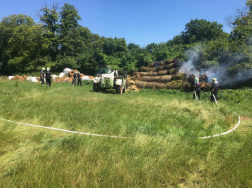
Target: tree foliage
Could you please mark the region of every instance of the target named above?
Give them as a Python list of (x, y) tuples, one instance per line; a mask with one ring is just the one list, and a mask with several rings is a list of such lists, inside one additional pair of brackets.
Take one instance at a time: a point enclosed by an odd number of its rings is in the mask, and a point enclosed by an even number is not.
[[(81, 19), (76, 8), (72, 5), (66, 3), (61, 7), (55, 3), (50, 6), (45, 4), (38, 12), (40, 23), (35, 23), (31, 17), (22, 14), (16, 15), (11, 15), (2, 19), (0, 23), (0, 65), (2, 74), (10, 74), (16, 72), (24, 72), (37, 70), (44, 66), (49, 66), (55, 71), (61, 71), (66, 67), (79, 70), (86, 74), (95, 74), (97, 70), (98, 65), (109, 65), (114, 69), (121, 69), (129, 71), (136, 70), (142, 66), (147, 66), (149, 62), (153, 62), (176, 58), (183, 62), (187, 62), (191, 58), (196, 66), (226, 66), (230, 74), (238, 74), (239, 70), (251, 70), (252, 64), (252, 52), (250, 47), (252, 43), (252, 0), (246, 0), (246, 7), (242, 9), (237, 9), (235, 15), (227, 17), (227, 23), (231, 29), (231, 33), (224, 33), (222, 25), (216, 22), (212, 22), (202, 19), (194, 19), (185, 25), (185, 30), (172, 38), (171, 40), (157, 44), (153, 43), (148, 44), (144, 47), (134, 43), (127, 44), (125, 38), (108, 38), (94, 34), (87, 28), (80, 25), (79, 22)], [(197, 57), (192, 55), (197, 53)]]

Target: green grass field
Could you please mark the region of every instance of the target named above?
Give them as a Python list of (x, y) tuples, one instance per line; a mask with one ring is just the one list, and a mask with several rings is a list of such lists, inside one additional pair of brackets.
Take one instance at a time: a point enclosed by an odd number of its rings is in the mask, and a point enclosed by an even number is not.
[[(11, 81), (0, 79), (0, 118), (6, 119), (18, 122), (88, 133), (125, 137), (127, 138), (117, 138), (83, 135), (27, 126), (0, 120), (0, 187), (121, 187), (252, 187), (252, 113), (251, 109), (252, 101), (252, 89), (234, 90), (223, 90), (219, 92), (218, 106), (209, 100), (210, 93), (203, 93), (202, 100), (198, 102), (192, 99), (192, 93), (170, 90), (143, 90), (139, 92), (128, 92), (122, 95), (110, 93), (92, 93), (92, 85), (85, 85), (81, 87), (73, 86), (69, 83), (52, 83), (52, 87), (43, 87), (38, 83)], [(207, 139), (199, 139), (199, 137), (217, 134), (230, 130), (238, 123), (238, 117), (232, 113), (237, 113), (241, 118), (241, 123), (235, 131), (223, 136)]]

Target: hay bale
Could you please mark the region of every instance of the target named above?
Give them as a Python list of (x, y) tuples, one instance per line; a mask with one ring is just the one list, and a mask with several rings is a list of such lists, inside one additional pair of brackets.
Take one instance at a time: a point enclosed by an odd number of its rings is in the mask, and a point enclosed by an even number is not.
[(150, 73), (149, 71), (149, 76), (157, 76), (157, 72), (155, 72), (151, 71)]
[(156, 83), (154, 84), (153, 84), (155, 89), (164, 89), (165, 88), (165, 84), (163, 83)]
[(168, 59), (170, 60), (166, 60), (166, 64), (170, 64), (174, 62), (172, 61), (175, 59)]
[(145, 88), (146, 82), (140, 81), (136, 81), (136, 86), (140, 89)]
[(143, 76), (142, 79), (142, 81), (151, 82), (152, 81), (152, 77), (150, 76)]
[(179, 69), (177, 68), (173, 68), (168, 70), (169, 75), (175, 74), (179, 72)]
[(162, 71), (158, 71), (157, 75), (166, 75), (170, 72), (167, 70), (160, 70)]
[(41, 78), (40, 77), (36, 77), (37, 80), (40, 81), (41, 81)]
[(188, 83), (189, 81), (192, 85), (195, 81), (195, 75), (191, 74), (188, 78)]
[(72, 70), (68, 72), (68, 77), (72, 77), (76, 71), (77, 72), (79, 71), (77, 70)]
[(9, 80), (19, 80), (21, 78), (19, 77), (21, 76), (17, 75), (12, 78)]
[(165, 69), (163, 68), (166, 66), (162, 65), (156, 68), (156, 70), (157, 72)]
[(208, 75), (204, 74), (199, 76), (199, 81), (202, 82), (208, 82)]
[[(87, 76), (91, 79), (96, 79), (92, 76)], [(84, 77), (84, 76), (83, 75), (83, 77)]]
[(159, 81), (161, 77), (162, 76), (143, 76), (142, 79), (142, 81), (151, 82), (159, 82)]
[(172, 75), (173, 76), (173, 80), (180, 80), (187, 81), (187, 74), (185, 73), (179, 73)]
[(149, 62), (148, 67), (151, 67), (151, 69), (154, 65), (154, 63), (150, 63)]
[(161, 76), (152, 76), (152, 82), (160, 82)]
[(160, 66), (165, 65), (165, 61), (159, 61), (161, 62), (157, 62), (158, 66)]
[(149, 72), (138, 72), (137, 74), (141, 76), (141, 77), (144, 76), (148, 76), (149, 74)]
[(154, 86), (156, 82), (146, 82), (146, 83), (144, 87), (144, 88), (149, 89), (154, 89)]
[(171, 81), (172, 79), (172, 75), (163, 75), (162, 77), (161, 75), (160, 82), (162, 83), (166, 83)]
[(172, 64), (165, 65), (164, 68), (166, 70), (173, 68), (174, 68), (174, 63), (170, 63)]
[(147, 69), (148, 68), (150, 67), (147, 67), (141, 66), (139, 70), (141, 72), (148, 72)]
[(175, 90), (181, 89), (185, 90), (189, 85), (189, 83), (185, 81), (179, 80), (175, 80), (177, 81), (172, 81), (168, 83), (166, 83), (165, 88), (168, 89), (177, 89)]

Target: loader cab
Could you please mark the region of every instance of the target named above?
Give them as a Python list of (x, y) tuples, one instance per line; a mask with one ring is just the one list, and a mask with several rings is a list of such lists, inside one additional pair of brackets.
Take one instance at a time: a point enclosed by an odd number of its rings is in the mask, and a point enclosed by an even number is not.
[(100, 77), (102, 73), (103, 74), (110, 74), (111, 72), (111, 67), (109, 66), (99, 66), (98, 69), (97, 76)]

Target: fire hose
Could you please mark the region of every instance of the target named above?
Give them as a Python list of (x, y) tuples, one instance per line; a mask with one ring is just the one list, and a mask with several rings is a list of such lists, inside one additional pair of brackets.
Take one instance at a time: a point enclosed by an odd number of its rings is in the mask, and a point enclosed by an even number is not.
[[(50, 127), (49, 127), (38, 125), (29, 124), (25, 123), (17, 122), (1, 118), (0, 119), (1, 120), (17, 124), (29, 126), (34, 127), (47, 129), (59, 131), (64, 132), (76, 134), (86, 135), (95, 136), (104, 137), (121, 138), (130, 138), (128, 137), (115, 136), (107, 135), (98, 134), (88, 133), (80, 132), (67, 130), (61, 129)], [(234, 112), (233, 112), (239, 119), (238, 123), (236, 125), (233, 129), (230, 130), (222, 133), (210, 136), (200, 137), (197, 138), (200, 139), (206, 139), (208, 138), (221, 136), (229, 133), (233, 131), (239, 126), (241, 120), (239, 115), (238, 117), (238, 115)], [(219, 105), (218, 104), (214, 95), (212, 94), (217, 105)]]

